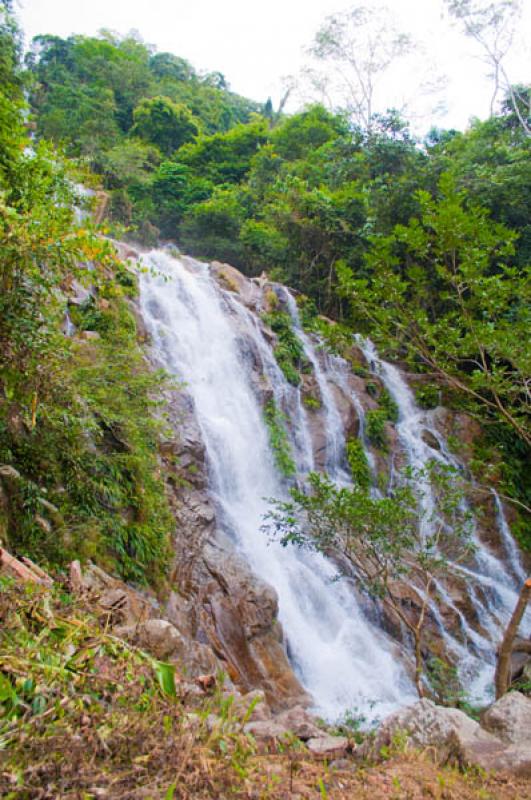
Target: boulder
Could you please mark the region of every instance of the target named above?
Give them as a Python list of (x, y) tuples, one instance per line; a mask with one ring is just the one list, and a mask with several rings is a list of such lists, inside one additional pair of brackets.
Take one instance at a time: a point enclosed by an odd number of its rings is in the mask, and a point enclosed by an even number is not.
[(260, 298), (260, 291), (255, 282), (243, 275), (240, 271), (228, 264), (214, 261), (211, 264), (211, 273), (218, 281), (223, 288), (231, 292), (238, 294), (244, 304), (251, 308), (255, 307)]
[(179, 672), (204, 683), (205, 674), (215, 682), (214, 675), (220, 670), (221, 666), (210, 647), (197, 641), (191, 641), (182, 635), (173, 624), (163, 619), (150, 619), (137, 625), (126, 625), (114, 629), (115, 634), (136, 644), (159, 660), (169, 661), (177, 664)]
[(166, 660), (172, 657), (185, 654), (188, 648), (188, 644), (184, 638), (174, 626), (166, 620), (160, 619), (150, 619), (136, 627), (135, 632), (135, 639), (139, 646), (146, 650), (156, 658), (162, 660)]
[[(482, 727), (458, 709), (441, 707), (425, 698), (412, 706), (403, 708), (383, 721), (369, 752), (377, 757), (383, 747), (391, 746), (395, 734), (402, 733), (407, 735), (409, 744), (420, 749), (429, 748), (440, 764), (457, 763), (460, 767), (471, 766), (478, 766), (486, 770), (497, 770), (508, 771), (518, 775), (531, 775), (531, 747), (529, 743), (509, 744)], [(510, 729), (509, 719), (515, 715), (514, 706), (512, 712), (500, 713), (497, 719), (505, 718)]]
[(267, 720), (265, 721), (254, 721), (247, 723), (244, 727), (244, 732), (249, 733), (257, 739), (269, 741), (276, 741), (286, 736), (288, 732), (283, 726), (271, 720)]
[(276, 722), (284, 727), (300, 739), (304, 741), (319, 738), (327, 735), (315, 725), (315, 720), (302, 706), (296, 706), (275, 717)]
[(333, 759), (341, 758), (348, 751), (349, 745), (349, 741), (346, 737), (326, 735), (309, 739), (306, 743), (308, 750), (314, 755)]
[(531, 699), (516, 690), (504, 695), (496, 702), (481, 716), (481, 726), (506, 743), (528, 745), (531, 758)]
[[(267, 704), (264, 692), (260, 690), (254, 690), (242, 696), (235, 692), (230, 692), (234, 698), (233, 709), (234, 714), (241, 718), (248, 716), (248, 722), (265, 722), (271, 719), (271, 712)], [(249, 708), (254, 702), (254, 706), (249, 713)]]
[(441, 449), (439, 441), (433, 432), (427, 429), (423, 429), (421, 435), (422, 439), (430, 448), (438, 451)]
[(80, 306), (89, 301), (93, 294), (92, 290), (84, 286), (77, 280), (73, 279), (69, 288), (68, 305)]

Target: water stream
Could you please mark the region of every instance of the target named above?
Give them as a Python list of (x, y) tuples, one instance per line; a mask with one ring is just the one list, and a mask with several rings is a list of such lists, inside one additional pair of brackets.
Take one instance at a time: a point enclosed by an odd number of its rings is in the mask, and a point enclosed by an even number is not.
[[(348, 581), (334, 581), (338, 569), (322, 555), (269, 541), (261, 529), (269, 507), (268, 498), (284, 499), (288, 489), (276, 469), (256, 385), (258, 372), (266, 376), (277, 406), (289, 415), (291, 443), (300, 476), (314, 467), (310, 428), (299, 390), (289, 384), (276, 363), (272, 348), (255, 316), (233, 294), (219, 287), (206, 265), (189, 258), (175, 258), (163, 250), (154, 250), (143, 258), (149, 269), (141, 278), (141, 306), (158, 362), (182, 381), (192, 401), (207, 453), (210, 493), (219, 512), (218, 521), (257, 574), (275, 588), (279, 597), (279, 615), (286, 637), (289, 656), (296, 674), (315, 700), (316, 711), (333, 720), (349, 709), (374, 719), (417, 699), (398, 647), (367, 615)], [(475, 693), (484, 696), (492, 674), (493, 643), (514, 605), (521, 566), (498, 499), (498, 521), (510, 568), (483, 547), (470, 571), (470, 596), (482, 624), (483, 634), (473, 631), (447, 594), (444, 599), (463, 620), (460, 640), (448, 636), (440, 619), (441, 633), (463, 665), (462, 674)], [(320, 353), (313, 338), (302, 330), (294, 298), (284, 289), (284, 299), (315, 376), (321, 397), (327, 445), (326, 463), (329, 474), (343, 480), (345, 437), (333, 390), (334, 384), (345, 393), (347, 386), (345, 361)], [(370, 343), (365, 345), (367, 359), (373, 364), (399, 407), (398, 434), (410, 465), (422, 468), (435, 452), (424, 443), (420, 431), (429, 424), (398, 369), (381, 361)], [(435, 505), (435, 498), (426, 478), (422, 503)], [(363, 409), (358, 397), (351, 398), (360, 415), (363, 440)], [(435, 457), (448, 460), (443, 449)], [(374, 464), (373, 455), (367, 450), (370, 465)], [(483, 592), (474, 591), (479, 582)]]
[[(167, 370), (183, 380), (192, 399), (208, 455), (211, 496), (220, 511), (219, 520), (249, 562), (254, 572), (273, 586), (279, 594), (279, 617), (287, 637), (290, 659), (303, 685), (315, 699), (317, 711), (333, 720), (349, 709), (378, 717), (415, 698), (410, 681), (396, 654), (396, 646), (366, 619), (347, 582), (334, 581), (338, 569), (321, 555), (268, 541), (261, 529), (269, 498), (285, 498), (286, 490), (276, 471), (261, 408), (253, 389), (252, 366), (242, 356), (240, 348), (241, 329), (248, 315), (231, 313), (232, 300), (212, 279), (206, 266), (190, 259), (178, 260), (162, 251), (154, 251), (144, 260), (160, 274), (142, 276), (141, 308), (151, 332), (157, 357)], [(270, 364), (268, 368), (276, 397), (280, 400), (293, 393), (281, 372)], [(256, 342), (257, 327), (249, 323), (246, 334)], [(302, 422), (298, 438), (310, 436)], [(264, 338), (259, 346), (262, 353), (270, 347)]]
[[(465, 584), (469, 603), (481, 625), (482, 633), (473, 629), (457, 606), (443, 582), (437, 581), (437, 593), (441, 601), (457, 615), (460, 625), (459, 636), (453, 635), (440, 623), (440, 628), (447, 651), (455, 655), (461, 678), (473, 701), (483, 702), (489, 699), (495, 663), (495, 651), (506, 624), (514, 608), (525, 574), (515, 542), (510, 533), (498, 495), (494, 492), (498, 530), (508, 558), (509, 567), (479, 538), (475, 521), (472, 527), (472, 540), (475, 550), (473, 563), (467, 566), (456, 564), (452, 567), (456, 574), (466, 577)], [(412, 391), (398, 368), (381, 360), (371, 340), (361, 340), (358, 336), (358, 341), (373, 372), (380, 377), (398, 407), (399, 416), (396, 428), (408, 464), (416, 470), (424, 470), (433, 461), (457, 470), (461, 469), (459, 462), (449, 451), (442, 436), (430, 421), (430, 415), (417, 405)], [(435, 493), (427, 475), (418, 481), (421, 511), (421, 534), (427, 536), (431, 534), (437, 518), (437, 507)], [(522, 633), (531, 632), (531, 613), (527, 612), (522, 625)], [(424, 431), (439, 444), (437, 449), (430, 446), (423, 436)], [(432, 612), (437, 618), (437, 609), (434, 603)]]

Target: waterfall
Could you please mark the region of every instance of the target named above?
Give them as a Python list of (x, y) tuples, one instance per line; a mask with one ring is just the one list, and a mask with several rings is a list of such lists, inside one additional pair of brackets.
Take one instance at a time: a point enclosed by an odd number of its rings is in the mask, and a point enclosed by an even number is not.
[[(290, 385), (276, 362), (272, 344), (256, 314), (245, 306), (239, 295), (222, 288), (207, 266), (190, 258), (175, 258), (163, 250), (155, 250), (143, 257), (147, 268), (141, 278), (141, 307), (152, 338), (155, 359), (181, 380), (192, 403), (207, 454), (210, 496), (215, 506), (218, 528), (229, 537), (254, 572), (278, 591), (280, 619), (291, 664), (300, 681), (314, 699), (316, 711), (332, 721), (349, 710), (373, 720), (417, 699), (399, 646), (379, 628), (374, 612), (347, 580), (337, 581), (337, 567), (323, 555), (270, 541), (261, 528), (272, 498), (282, 500), (288, 497), (285, 481), (277, 472), (263, 415), (264, 387), (289, 420), (287, 430), (299, 479), (315, 467), (309, 412), (303, 404), (301, 388)], [(431, 616), (473, 699), (487, 700), (493, 673), (496, 646), (514, 605), (524, 572), (497, 493), (493, 493), (497, 524), (505, 558), (501, 558), (473, 533), (477, 551), (470, 563), (451, 565), (465, 589), (477, 623), (468, 620), (442, 579), (435, 584), (439, 600), (458, 622), (449, 632), (437, 603), (431, 604)], [(317, 418), (326, 435), (326, 470), (340, 484), (345, 484), (345, 432), (336, 399), (337, 392), (349, 398), (360, 420), (359, 436), (374, 474), (377, 465), (364, 433), (364, 406), (349, 382), (349, 366), (343, 359), (324, 353), (317, 338), (303, 330), (295, 300), (287, 289), (277, 287), (312, 370), (322, 403)], [(459, 464), (432, 423), (430, 414), (418, 408), (413, 394), (397, 367), (382, 361), (371, 342), (360, 342), (372, 370), (379, 375), (398, 407), (397, 434), (406, 462), (422, 472), (431, 460), (460, 469)], [(437, 510), (436, 495), (427, 476), (420, 479), (421, 535), (429, 536)], [(434, 450), (423, 440), (422, 431), (427, 430), (439, 448)], [(522, 628), (531, 629), (529, 612)]]
[(312, 366), (318, 386), (325, 414), (327, 432), (326, 470), (332, 479), (340, 479), (340, 465), (345, 446), (345, 439), (341, 417), (337, 409), (328, 381), (322, 368), (314, 346), (309, 337), (303, 329), (295, 299), (286, 288), (284, 291), (288, 309), (291, 318), (297, 335), (303, 346), (304, 352)]
[(496, 490), (492, 488), (492, 492), (496, 508), (496, 516), (498, 528), (508, 559), (513, 574), (522, 585), (528, 576), (523, 567), (519, 552), (509, 528), (501, 500)]
[[(253, 366), (239, 347), (242, 332), (253, 342), (279, 404), (289, 405), (296, 418), (292, 439), (298, 463), (311, 467), (309, 432), (300, 400), (275, 364), (271, 349), (252, 316), (234, 296), (220, 288), (210, 274), (208, 267), (192, 259), (177, 259), (162, 251), (153, 251), (143, 258), (147, 269), (141, 277), (141, 309), (151, 334), (155, 357), (172, 374), (182, 380), (193, 403), (207, 453), (210, 493), (217, 509), (218, 524), (245, 557), (255, 573), (274, 587), (279, 595), (279, 617), (285, 633), (290, 660), (299, 679), (315, 700), (316, 711), (329, 719), (336, 719), (347, 710), (363, 713), (370, 719), (378, 718), (401, 705), (416, 700), (412, 685), (398, 654), (398, 646), (366, 618), (353, 590), (346, 581), (335, 581), (337, 567), (320, 554), (268, 541), (261, 528), (269, 506), (267, 498), (286, 498), (286, 488), (276, 471), (261, 407), (253, 382)], [(328, 390), (325, 376), (316, 371), (325, 404)], [(304, 344), (315, 369), (317, 358), (308, 339)], [(325, 416), (327, 425), (335, 424), (330, 393), (330, 405)]]
[[(514, 541), (510, 533), (498, 495), (494, 492), (500, 536), (506, 551), (511, 569), (479, 538), (476, 525), (473, 526), (472, 542), (475, 547), (475, 555), (470, 566), (459, 564), (450, 565), (456, 574), (466, 577), (465, 583), (469, 601), (480, 623), (482, 633), (475, 631), (455, 604), (442, 581), (437, 581), (436, 590), (443, 603), (457, 615), (461, 626), (460, 638), (447, 631), (440, 618), (435, 603), (431, 608), (445, 642), (448, 652), (453, 653), (458, 663), (461, 678), (472, 699), (481, 702), (491, 699), (496, 648), (516, 603), (519, 589), (525, 576)], [(372, 342), (356, 337), (373, 372), (380, 377), (398, 407), (399, 415), (396, 429), (409, 465), (416, 470), (423, 470), (433, 461), (460, 470), (460, 465), (447, 449), (442, 437), (430, 422), (429, 414), (418, 407), (413, 394), (399, 369), (380, 358)], [(436, 505), (435, 495), (427, 475), (418, 482), (422, 518), (421, 535), (429, 536), (433, 528)], [(422, 434), (425, 429), (438, 443), (439, 449), (435, 450), (424, 441)], [(531, 613), (528, 611), (521, 628), (524, 632), (531, 633)]]

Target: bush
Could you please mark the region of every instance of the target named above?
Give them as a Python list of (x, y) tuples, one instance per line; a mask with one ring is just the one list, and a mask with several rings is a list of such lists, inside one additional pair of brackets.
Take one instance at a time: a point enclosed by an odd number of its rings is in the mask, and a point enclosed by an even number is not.
[(269, 434), (269, 439), (277, 467), (284, 477), (290, 477), (294, 475), (296, 471), (296, 466), (291, 454), (291, 451), (285, 427), (286, 416), (277, 408), (274, 400), (270, 400), (266, 405), (264, 409), (264, 417)]
[(433, 384), (427, 384), (418, 387), (415, 392), (415, 397), (417, 404), (420, 408), (428, 410), (437, 407), (440, 401), (440, 390), (438, 386)]
[(352, 478), (354, 483), (358, 484), (362, 488), (368, 488), (371, 483), (371, 473), (365, 452), (361, 440), (357, 439), (351, 439), (347, 442), (346, 449), (347, 460), (349, 465)]
[(399, 408), (387, 389), (385, 388), (380, 392), (379, 401), (380, 407), (385, 411), (387, 420), (396, 423), (399, 417)]
[(262, 320), (277, 334), (278, 343), (274, 350), (275, 357), (288, 382), (295, 386), (300, 384), (300, 372), (309, 373), (312, 369), (311, 364), (304, 355), (303, 345), (293, 330), (291, 318), (286, 312), (276, 310), (262, 315)]
[(365, 416), (366, 432), (369, 441), (376, 447), (382, 450), (386, 450), (388, 446), (387, 435), (386, 436), (385, 426), (387, 419), (387, 411), (380, 409), (368, 411)]

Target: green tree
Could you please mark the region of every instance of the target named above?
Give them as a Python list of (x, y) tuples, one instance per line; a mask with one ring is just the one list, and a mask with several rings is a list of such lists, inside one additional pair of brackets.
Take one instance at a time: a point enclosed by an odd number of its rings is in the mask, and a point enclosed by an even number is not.
[(178, 162), (186, 165), (198, 176), (208, 179), (217, 184), (228, 183), (238, 183), (243, 181), (249, 171), (252, 158), (262, 145), (266, 142), (268, 134), (267, 122), (260, 117), (249, 124), (236, 126), (226, 133), (217, 133), (211, 136), (200, 136), (197, 141), (183, 147), (175, 157)]
[(527, 340), (531, 317), (529, 269), (518, 269), (507, 264), (507, 259), (513, 254), (515, 234), (500, 224), (494, 223), (483, 209), (466, 205), (466, 192), (457, 192), (450, 176), (443, 176), (440, 186), (441, 200), (434, 200), (426, 191), (418, 194), (421, 211), (420, 219), (413, 218), (407, 226), (396, 226), (391, 236), (373, 238), (371, 252), (366, 256), (368, 278), (359, 278), (346, 268), (341, 271), (342, 292), (351, 301), (354, 318), (370, 326), (372, 335), (391, 352), (406, 354), (412, 364), (420, 364), (437, 375), (441, 382), (469, 402), (469, 406), (486, 420), (502, 421), (513, 429), (527, 446), (531, 445), (528, 391), (531, 361)]
[(175, 103), (166, 97), (159, 96), (149, 99), (142, 100), (133, 113), (134, 124), (132, 130), (134, 134), (156, 146), (166, 155), (170, 155), (184, 144), (193, 140), (199, 134), (199, 126), (190, 110), (184, 105)]
[(283, 158), (287, 160), (296, 160), (304, 157), (327, 142), (347, 133), (347, 125), (342, 118), (327, 111), (323, 106), (315, 105), (308, 109), (287, 119), (273, 131), (271, 140), (276, 152)]
[(216, 189), (210, 198), (192, 207), (185, 216), (180, 227), (181, 242), (192, 254), (209, 258), (216, 258), (240, 266), (243, 260), (241, 246), (238, 241), (240, 230), (244, 216), (244, 212), (237, 189), (233, 187), (225, 187)]

